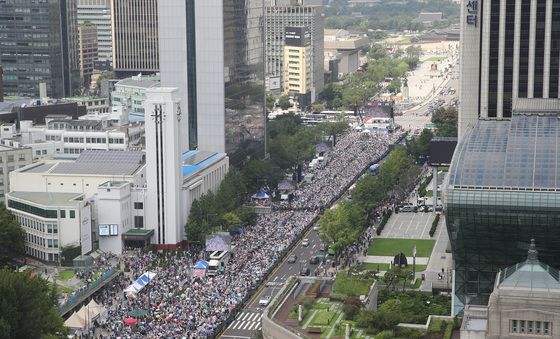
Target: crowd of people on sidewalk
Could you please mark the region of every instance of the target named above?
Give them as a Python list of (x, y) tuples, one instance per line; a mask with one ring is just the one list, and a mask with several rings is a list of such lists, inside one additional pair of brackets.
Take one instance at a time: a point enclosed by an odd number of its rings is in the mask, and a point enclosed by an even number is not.
[[(191, 268), (198, 260), (206, 258), (207, 254), (202, 247), (194, 247), (174, 253), (134, 250), (126, 253), (120, 258), (127, 272), (113, 282), (96, 296), (96, 301), (108, 309), (105, 321), (99, 323), (95, 334), (110, 338), (210, 338), (216, 335), (222, 324), (239, 309), (252, 290), (257, 288), (277, 261), (281, 259), (291, 244), (296, 241), (303, 231), (333, 199), (339, 196), (346, 187), (367, 165), (383, 156), (391, 145), (400, 140), (401, 134), (362, 133), (350, 132), (341, 137), (335, 147), (326, 153), (322, 164), (312, 170), (316, 178), (311, 184), (297, 190), (295, 200), (289, 208), (278, 208), (258, 217), (255, 225), (247, 228), (240, 234), (232, 237), (232, 255), (223, 274), (199, 277), (193, 276)], [(122, 290), (145, 271), (155, 272), (157, 276), (135, 295), (125, 295)], [(122, 321), (135, 310), (147, 310), (147, 315), (138, 318), (138, 332), (134, 331)]]

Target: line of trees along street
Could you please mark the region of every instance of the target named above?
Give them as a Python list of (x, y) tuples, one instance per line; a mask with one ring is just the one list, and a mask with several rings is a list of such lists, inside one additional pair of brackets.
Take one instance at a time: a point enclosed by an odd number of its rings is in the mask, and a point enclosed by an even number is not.
[(391, 152), (381, 166), (378, 176), (366, 175), (359, 180), (352, 192), (352, 199), (341, 202), (337, 208), (327, 210), (319, 220), (320, 228), (320, 236), (322, 240), (332, 243), (333, 248), (338, 251), (355, 242), (363, 231), (367, 228), (370, 214), (375, 208), (385, 203), (392, 197), (397, 199), (402, 198), (409, 187), (414, 183), (420, 172), (420, 167), (416, 165), (411, 157), (407, 156), (405, 148), (401, 147)]

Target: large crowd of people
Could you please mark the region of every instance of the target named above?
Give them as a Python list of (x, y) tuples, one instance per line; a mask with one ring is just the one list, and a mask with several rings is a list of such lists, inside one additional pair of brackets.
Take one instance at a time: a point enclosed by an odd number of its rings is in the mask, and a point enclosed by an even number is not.
[(325, 154), (322, 161), (312, 168), (308, 168), (305, 174), (314, 178), (309, 183), (294, 191), (294, 199), (290, 202), (283, 202), (278, 204), (284, 208), (299, 209), (312, 209), (325, 207), (333, 201), (361, 172), (368, 165), (382, 158), (388, 150), (390, 145), (396, 143), (403, 135), (398, 132), (389, 134), (374, 132), (364, 133), (352, 132), (341, 136), (334, 148)]
[[(324, 155), (324, 161), (318, 166), (307, 171), (315, 176), (313, 181), (295, 191), (295, 198), (290, 205), (272, 209), (270, 213), (259, 216), (255, 225), (247, 228), (232, 239), (232, 255), (223, 274), (199, 277), (192, 274), (192, 266), (200, 259), (205, 259), (207, 255), (203, 248), (192, 247), (175, 253), (134, 250), (126, 253), (121, 257), (121, 264), (127, 268), (125, 273), (96, 295), (96, 301), (107, 308), (106, 320), (97, 322), (95, 333), (108, 338), (210, 338), (216, 335), (221, 325), (239, 309), (252, 290), (258, 287), (268, 272), (303, 231), (334, 198), (338, 197), (351, 181), (372, 161), (378, 161), (386, 152), (390, 145), (398, 141), (402, 135), (398, 134), (365, 133), (349, 132), (341, 137), (336, 146)], [(145, 271), (155, 272), (157, 276), (142, 290), (135, 295), (125, 295), (122, 290)], [(122, 321), (134, 310), (148, 310), (147, 315), (138, 318), (138, 332), (134, 331)]]

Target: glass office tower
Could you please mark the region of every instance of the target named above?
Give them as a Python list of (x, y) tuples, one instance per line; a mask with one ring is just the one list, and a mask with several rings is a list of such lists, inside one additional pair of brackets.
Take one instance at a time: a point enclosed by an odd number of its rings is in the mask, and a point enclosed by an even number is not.
[(223, 0), (224, 52), (225, 117), (225, 149), (230, 158), (230, 162), (235, 165), (250, 156), (262, 156), (265, 134), (266, 113), (264, 100), (265, 96), (264, 69), (264, 0)]
[[(510, 121), (479, 121), (457, 146), (449, 173), (449, 179), (444, 196), (446, 211), (446, 223), (452, 247), (455, 266), (454, 303), (454, 314), (460, 313), (465, 304), (486, 305), (493, 288), (495, 276), (498, 271), (523, 260), (526, 256), (530, 238), (535, 238), (541, 259), (556, 268), (560, 267), (560, 183), (560, 153), (558, 147), (560, 140), (560, 123), (557, 114), (542, 113), (529, 115), (514, 115)], [(551, 104), (558, 107), (559, 101), (549, 99), (545, 102), (541, 101), (534, 106), (541, 107)], [(528, 104), (531, 99), (524, 99)]]
[(62, 0), (42, 1), (22, 0), (20, 1), (0, 1), (0, 63), (4, 70), (4, 87), (6, 95), (33, 97), (39, 97), (39, 83), (45, 83), (48, 97), (59, 98), (73, 95), (79, 87), (76, 4), (73, 0)]

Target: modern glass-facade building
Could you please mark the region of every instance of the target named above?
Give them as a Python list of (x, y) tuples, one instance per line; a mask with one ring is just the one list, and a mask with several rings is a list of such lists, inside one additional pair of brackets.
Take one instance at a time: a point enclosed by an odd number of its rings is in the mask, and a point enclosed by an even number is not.
[(79, 87), (78, 50), (76, 7), (75, 1), (56, 0), (46, 1), (20, 0), (22, 1), (0, 1), (0, 63), (3, 67), (4, 73), (4, 89), (6, 95), (33, 97), (39, 97), (39, 83), (45, 83), (48, 97), (59, 98), (72, 96)]
[[(446, 211), (446, 221), (454, 258), (455, 270), (453, 305), (455, 314), (460, 313), (466, 304), (485, 305), (492, 290), (496, 274), (500, 270), (523, 260), (529, 247), (529, 239), (535, 238), (542, 261), (556, 268), (560, 267), (560, 158), (560, 121), (557, 114), (551, 114), (552, 111), (560, 112), (559, 101), (554, 99), (538, 100), (525, 99), (524, 104), (532, 103), (537, 109), (529, 114), (514, 114), (510, 120), (499, 121), (479, 120), (475, 127), (467, 132), (455, 151), (444, 196)], [(539, 111), (538, 107), (545, 108)]]
[(264, 0), (223, 0), (224, 71), (225, 117), (225, 150), (230, 158), (231, 164), (237, 164), (250, 156), (262, 155), (265, 135), (266, 114), (265, 110), (264, 55)]

